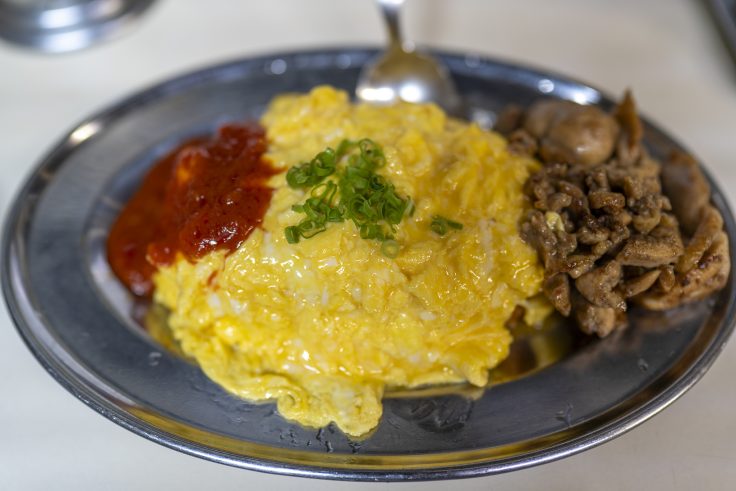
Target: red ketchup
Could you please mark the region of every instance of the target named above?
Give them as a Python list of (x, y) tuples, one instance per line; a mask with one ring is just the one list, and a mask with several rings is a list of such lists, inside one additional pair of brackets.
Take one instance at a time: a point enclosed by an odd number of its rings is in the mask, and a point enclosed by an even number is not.
[(266, 186), (267, 179), (277, 172), (264, 157), (267, 145), (264, 129), (256, 124), (231, 124), (222, 127), (211, 139), (199, 138), (188, 141), (170, 153), (154, 165), (135, 194), (125, 206), (111, 229), (107, 244), (108, 261), (114, 273), (135, 295), (149, 297), (153, 289), (152, 276), (158, 267), (172, 264), (179, 253), (191, 262), (215, 250), (234, 251), (261, 222), (271, 199), (272, 189)]

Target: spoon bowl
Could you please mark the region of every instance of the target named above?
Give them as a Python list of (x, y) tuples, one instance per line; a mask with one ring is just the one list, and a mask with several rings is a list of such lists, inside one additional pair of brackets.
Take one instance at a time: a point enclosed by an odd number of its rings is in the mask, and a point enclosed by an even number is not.
[(459, 113), (462, 103), (454, 84), (447, 69), (430, 56), (415, 52), (412, 45), (405, 45), (402, 41), (399, 25), (399, 11), (404, 0), (378, 0), (389, 33), (389, 46), (376, 60), (366, 65), (360, 75), (356, 88), (356, 95), (359, 100), (370, 103), (389, 104), (401, 100), (414, 103), (423, 103), (434, 102), (451, 114)]

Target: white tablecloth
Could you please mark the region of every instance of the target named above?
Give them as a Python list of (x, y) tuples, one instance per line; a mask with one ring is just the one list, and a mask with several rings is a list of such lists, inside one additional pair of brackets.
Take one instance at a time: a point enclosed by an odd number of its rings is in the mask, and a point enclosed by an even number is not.
[[(695, 1), (515, 0), (474, 1), (413, 0), (405, 11), (406, 33), (421, 44), (521, 61), (583, 79), (615, 95), (631, 86), (644, 112), (696, 152), (735, 202), (736, 183), (736, 73), (707, 15)], [(376, 10), (369, 0), (275, 0), (270, 2), (169, 0), (158, 2), (137, 27), (121, 39), (78, 53), (50, 58), (0, 44), (0, 212), (5, 213), (16, 189), (36, 161), (70, 126), (98, 108), (151, 83), (208, 64), (237, 57), (298, 48), (380, 43), (385, 38)], [(77, 490), (130, 489), (302, 489), (377, 489), (369, 484), (328, 482), (259, 474), (204, 461), (161, 447), (113, 424), (76, 400), (47, 375), (22, 343), (4, 309), (0, 310), (0, 489)], [(527, 470), (451, 483), (453, 489), (650, 489), (736, 489), (736, 345), (730, 343), (702, 382), (658, 416), (618, 439), (571, 458)], [(449, 483), (404, 484), (401, 489), (448, 489)]]

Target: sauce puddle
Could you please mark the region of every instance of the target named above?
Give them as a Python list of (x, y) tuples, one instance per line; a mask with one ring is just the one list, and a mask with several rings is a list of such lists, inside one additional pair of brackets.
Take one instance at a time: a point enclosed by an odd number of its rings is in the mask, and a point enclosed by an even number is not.
[(233, 252), (261, 222), (271, 199), (272, 189), (265, 185), (269, 177), (278, 173), (263, 156), (267, 149), (265, 130), (255, 123), (225, 125), (211, 138), (202, 137), (189, 140), (175, 149), (154, 165), (135, 194), (125, 206), (111, 229), (107, 244), (108, 261), (114, 273), (133, 294), (150, 298), (153, 288), (152, 277), (157, 268), (172, 264), (179, 253), (192, 262), (218, 248)]

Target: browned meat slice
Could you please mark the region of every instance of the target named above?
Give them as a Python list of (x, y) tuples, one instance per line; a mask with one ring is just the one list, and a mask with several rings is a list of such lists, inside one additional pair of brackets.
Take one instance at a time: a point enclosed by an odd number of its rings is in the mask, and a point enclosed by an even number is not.
[(643, 234), (647, 234), (653, 230), (654, 228), (658, 226), (661, 220), (661, 208), (652, 206), (643, 209), (638, 213), (634, 214), (632, 217), (632, 224), (635, 230)]
[(679, 244), (682, 244), (682, 236), (680, 232), (678, 222), (675, 216), (669, 213), (663, 213), (661, 217), (660, 222), (650, 233), (651, 236), (660, 239), (664, 239), (671, 240)]
[(598, 257), (592, 254), (575, 254), (568, 256), (563, 270), (569, 274), (573, 279), (577, 279), (582, 275), (592, 270)]
[(531, 105), (527, 110), (523, 118), (523, 128), (536, 138), (540, 139), (545, 136), (554, 122), (566, 116), (574, 105), (574, 103), (565, 101), (549, 100), (541, 100)]
[(609, 240), (605, 240), (595, 244), (591, 247), (591, 251), (595, 257), (601, 257), (613, 250), (613, 242)]
[(597, 107), (580, 105), (567, 101), (547, 101), (538, 102), (531, 106), (525, 118), (524, 127), (529, 133), (540, 140), (540, 153), (545, 161), (556, 161), (575, 164), (592, 165), (601, 163), (611, 157), (619, 130), (618, 125), (614, 119)]
[(730, 270), (729, 241), (725, 232), (721, 230), (714, 237), (710, 247), (706, 250), (696, 266), (684, 274), (680, 282), (683, 290), (683, 300), (688, 301), (699, 300), (724, 287), (727, 281)]
[(621, 193), (606, 191), (593, 191), (588, 196), (591, 209), (600, 209), (606, 207), (613, 209), (620, 209), (624, 208), (626, 201), (625, 196)]
[(573, 251), (576, 247), (576, 243), (575, 236), (567, 233), (563, 230), (555, 229), (551, 228), (547, 222), (544, 214), (535, 210), (530, 213), (528, 221), (522, 224), (521, 231), (522, 238), (534, 246), (541, 258), (544, 265), (547, 270), (557, 272), (565, 269), (566, 259), (569, 253)]
[(622, 288), (624, 297), (628, 299), (646, 291), (654, 285), (662, 271), (654, 269), (646, 272), (638, 276), (626, 280), (623, 284), (623, 288)]
[(614, 116), (621, 126), (622, 130), (617, 146), (616, 154), (619, 162), (625, 165), (631, 165), (637, 162), (642, 154), (642, 149), (640, 143), (643, 136), (643, 126), (638, 116), (635, 103), (630, 91), (627, 90), (622, 101), (619, 103), (614, 112)]
[(559, 191), (564, 193), (570, 195), (572, 199), (584, 200), (584, 205), (587, 209), (587, 200), (586, 193), (582, 190), (580, 186), (573, 182), (564, 180), (557, 183)]
[(509, 151), (515, 155), (532, 156), (537, 153), (538, 147), (537, 140), (526, 131), (522, 129), (514, 131), (509, 135)]
[(606, 171), (605, 165), (599, 165), (586, 170), (585, 183), (588, 188), (589, 193), (610, 191), (611, 190)]
[(553, 212), (558, 213), (564, 208), (571, 205), (572, 201), (572, 196), (562, 193), (553, 193), (547, 197), (544, 209)]
[(578, 294), (573, 296), (573, 311), (574, 317), (579, 328), (586, 334), (595, 334), (602, 338), (608, 335), (613, 331), (626, 325), (626, 318), (622, 313), (611, 307), (599, 307), (592, 304)]
[(712, 206), (708, 205), (703, 208), (699, 220), (699, 224), (695, 232), (684, 251), (684, 254), (680, 257), (675, 269), (677, 273), (681, 274), (691, 270), (695, 267), (709, 248), (710, 248), (723, 226), (723, 220), (720, 213)]
[(660, 273), (657, 284), (659, 290), (664, 292), (668, 292), (674, 288), (677, 280), (675, 274), (673, 265), (667, 265), (659, 268)]
[(609, 238), (610, 231), (597, 223), (591, 226), (585, 225), (579, 228), (577, 232), (577, 239), (579, 243), (589, 245), (594, 245), (602, 242)]
[(665, 191), (669, 197), (674, 211), (685, 234), (689, 236), (693, 234), (697, 228), (702, 210), (708, 203), (710, 199), (710, 186), (698, 167), (697, 163), (690, 155), (680, 152), (676, 152), (671, 155), (662, 168), (662, 183)]
[(505, 323), (505, 328), (512, 330), (517, 329), (524, 325), (524, 318), (526, 313), (526, 309), (521, 305), (517, 305), (511, 315)]
[(505, 107), (498, 116), (493, 128), (496, 131), (503, 135), (508, 136), (518, 128), (521, 126), (524, 115), (524, 109), (520, 106), (512, 104)]
[(574, 282), (577, 289), (588, 302), (598, 307), (610, 307), (622, 311), (626, 311), (626, 304), (624, 299), (620, 293), (615, 289), (620, 282), (623, 274), (621, 264), (613, 260), (581, 276)]
[[(654, 268), (663, 265), (675, 263), (684, 250), (682, 242), (676, 228), (672, 229), (669, 222), (661, 220), (667, 222), (655, 228), (650, 235), (634, 235), (624, 245), (617, 258), (624, 266), (636, 266)], [(669, 219), (669, 215), (662, 215)]]
[(649, 291), (637, 297), (637, 301), (646, 308), (654, 310), (667, 310), (683, 303), (702, 299), (726, 285), (730, 269), (729, 244), (728, 237), (724, 231), (719, 231), (715, 236), (709, 248), (705, 252), (695, 267), (683, 274), (677, 275), (675, 285), (668, 291)]
[(606, 166), (607, 176), (612, 187), (621, 188), (631, 204), (649, 195), (659, 196), (662, 192), (660, 181), (660, 166), (658, 162), (643, 154), (639, 159), (630, 164), (625, 164), (617, 160), (613, 160)]
[(545, 279), (543, 286), (544, 293), (558, 312), (567, 317), (570, 313), (571, 308), (570, 289), (569, 279), (566, 273), (559, 273)]
[(629, 225), (632, 221), (632, 216), (630, 212), (625, 210), (615, 210), (611, 216), (613, 223), (625, 227)]
[(643, 127), (638, 115), (636, 105), (631, 91), (627, 89), (622, 100), (615, 109), (614, 115), (621, 126), (626, 137), (626, 143), (631, 149), (639, 144), (643, 136)]
[[(662, 212), (671, 210), (671, 205), (669, 199), (658, 193), (647, 194), (639, 199), (635, 199), (630, 200), (630, 209), (633, 213), (632, 218), (632, 225), (636, 231), (643, 234), (647, 234), (651, 232), (660, 225), (662, 218)], [(671, 226), (673, 230), (673, 234), (678, 236), (680, 235), (677, 223), (673, 222)]]

